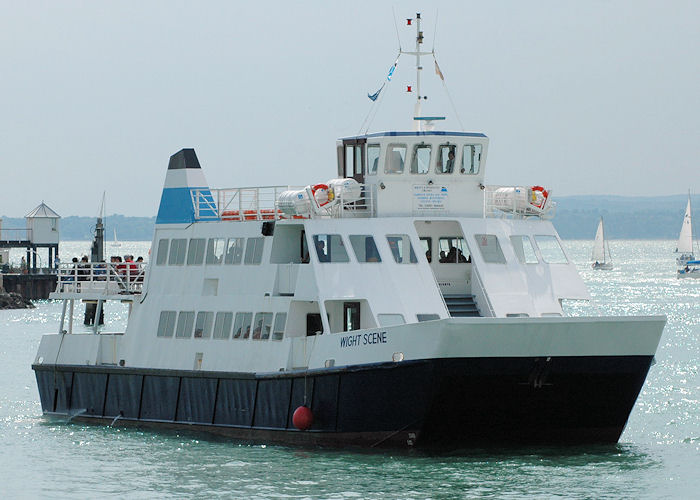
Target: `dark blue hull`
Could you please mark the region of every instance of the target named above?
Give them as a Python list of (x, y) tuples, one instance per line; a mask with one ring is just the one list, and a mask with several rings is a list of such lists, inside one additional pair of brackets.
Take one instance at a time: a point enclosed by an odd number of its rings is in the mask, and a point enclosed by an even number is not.
[[(475, 358), (441, 359), (335, 368), (317, 371), (257, 374), (157, 370), (96, 366), (60, 366), (34, 365), (43, 411), (48, 414), (69, 415), (89, 420), (145, 424), (195, 427), (249, 441), (332, 446), (346, 445), (450, 448), (500, 444), (540, 443), (544, 444), (615, 443), (619, 439), (650, 367), (652, 356), (613, 356), (605, 357), (509, 358)], [(306, 401), (315, 417), (310, 431), (299, 431), (292, 425), (292, 412)]]

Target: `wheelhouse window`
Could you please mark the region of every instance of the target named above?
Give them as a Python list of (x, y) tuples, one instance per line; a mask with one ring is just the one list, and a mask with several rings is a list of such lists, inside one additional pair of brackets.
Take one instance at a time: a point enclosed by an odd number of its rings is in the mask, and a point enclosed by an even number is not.
[(349, 262), (349, 258), (340, 235), (336, 234), (321, 234), (313, 236), (314, 245), (319, 262), (345, 263)]
[(222, 263), (224, 254), (226, 240), (222, 238), (209, 238), (208, 243), (206, 257), (206, 265), (218, 265)]
[(230, 238), (227, 242), (226, 248), (226, 252), (224, 261), (226, 265), (236, 264), (240, 264), (242, 260), (244, 244), (244, 238)]
[(465, 145), (463, 148), (462, 162), (460, 170), (461, 174), (474, 175), (479, 174), (482, 150), (482, 145), (478, 144), (474, 145)]
[(217, 312), (214, 324), (213, 333), (213, 339), (223, 339), (227, 340), (231, 334), (232, 323), (233, 317), (233, 313), (229, 312)]
[(538, 260), (529, 237), (526, 235), (512, 235), (510, 238), (515, 253), (520, 263), (525, 264), (537, 264)]
[(183, 265), (185, 260), (187, 241), (186, 239), (173, 239), (170, 245), (168, 263), (170, 265)]
[(496, 235), (488, 234), (475, 234), (474, 237), (480, 251), (482, 257), (486, 263), (492, 263), (505, 264), (506, 261)]
[(233, 339), (245, 339), (249, 338), (252, 320), (252, 313), (248, 312), (240, 312), (236, 314), (235, 321), (233, 328)]
[(195, 314), (194, 311), (181, 311), (178, 316), (177, 326), (176, 331), (176, 338), (189, 338), (192, 336), (192, 332), (194, 324), (194, 318)]
[(213, 325), (214, 313), (209, 311), (201, 311), (197, 315), (194, 332), (194, 337), (207, 339), (211, 337), (212, 325)]
[(169, 239), (160, 239), (158, 245), (156, 260), (156, 265), (165, 265), (167, 260), (169, 244)]
[(254, 323), (254, 327), (252, 337), (255, 340), (265, 340), (269, 339), (270, 335), (273, 313), (262, 312), (256, 314)]
[(414, 146), (412, 159), (410, 172), (413, 174), (425, 174), (429, 171), (431, 155), (431, 145), (427, 144), (419, 144)]
[(157, 331), (157, 337), (172, 337), (174, 331), (176, 316), (177, 315), (176, 311), (161, 311), (160, 318)]
[(387, 235), (387, 239), (392, 255), (397, 263), (417, 263), (417, 259), (408, 235)]
[(436, 173), (441, 174), (451, 174), (454, 172), (457, 147), (456, 145), (444, 144), (439, 146), (438, 156), (436, 166)]
[(262, 259), (262, 255), (264, 242), (264, 237), (257, 237), (255, 238), (248, 238), (245, 254), (244, 263), (247, 264), (260, 264)]
[(286, 324), (287, 313), (277, 313), (275, 318), (274, 325), (272, 332), (272, 341), (278, 341), (283, 339), (284, 332)]
[(404, 167), (404, 163), (406, 158), (407, 148), (405, 144), (389, 144), (385, 162), (385, 173), (390, 174), (399, 174), (403, 173)]
[(350, 235), (349, 238), (358, 262), (363, 263), (369, 262), (374, 263), (381, 262), (381, 258), (372, 235)]
[(455, 236), (453, 237), (441, 237), (439, 240), (439, 263), (466, 263), (471, 262), (470, 254), (464, 238)]
[(202, 265), (204, 258), (205, 246), (206, 240), (202, 238), (194, 238), (190, 239), (187, 259), (187, 265)]
[(557, 238), (551, 235), (536, 235), (535, 238), (536, 243), (539, 249), (544, 262), (551, 264), (564, 264), (568, 263), (566, 256)]
[(367, 149), (368, 167), (368, 171), (369, 175), (376, 175), (378, 168), (380, 153), (380, 144), (368, 144)]

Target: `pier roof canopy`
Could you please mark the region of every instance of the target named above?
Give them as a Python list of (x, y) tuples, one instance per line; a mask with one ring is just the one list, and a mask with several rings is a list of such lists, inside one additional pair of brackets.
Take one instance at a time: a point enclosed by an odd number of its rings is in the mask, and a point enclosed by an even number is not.
[(42, 203), (26, 215), (25, 214), (25, 218), (60, 218), (60, 215), (59, 215), (49, 207), (42, 201)]

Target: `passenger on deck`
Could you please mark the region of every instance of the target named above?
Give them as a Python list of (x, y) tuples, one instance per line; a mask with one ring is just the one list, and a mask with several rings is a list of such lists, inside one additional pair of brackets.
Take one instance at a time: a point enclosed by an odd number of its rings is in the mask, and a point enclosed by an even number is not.
[(88, 261), (88, 258), (85, 254), (81, 259), (80, 263), (77, 265), (78, 269), (78, 281), (87, 281), (90, 274), (90, 265)]

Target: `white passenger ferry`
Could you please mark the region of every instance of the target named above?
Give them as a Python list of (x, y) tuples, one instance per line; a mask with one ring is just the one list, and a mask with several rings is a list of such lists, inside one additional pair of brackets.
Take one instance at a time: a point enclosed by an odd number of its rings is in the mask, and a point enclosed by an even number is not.
[[(432, 131), (417, 108), (414, 131), (363, 134), (337, 141), (337, 179), (300, 188), (281, 186), (211, 190), (193, 149), (183, 149), (170, 158), (156, 223), (151, 261), (145, 271), (94, 263), (81, 275), (65, 264), (53, 297), (64, 301), (64, 316), (57, 333), (43, 336), (34, 364), (43, 412), (91, 421), (188, 426), (251, 441), (330, 445), (454, 447), (493, 443), (535, 442), (542, 443), (617, 442), (654, 358), (666, 317), (569, 317), (561, 306), (564, 300), (589, 300), (589, 294), (550, 220), (554, 208), (551, 193), (539, 186), (485, 186), (488, 139), (483, 133)], [(115, 300), (130, 304), (128, 325), (123, 333), (108, 333), (95, 326), (93, 334), (76, 334), (72, 327), (74, 302), (96, 302), (98, 318), (104, 301)], [(420, 75), (420, 19), (416, 19), (419, 32), (415, 53)]]

